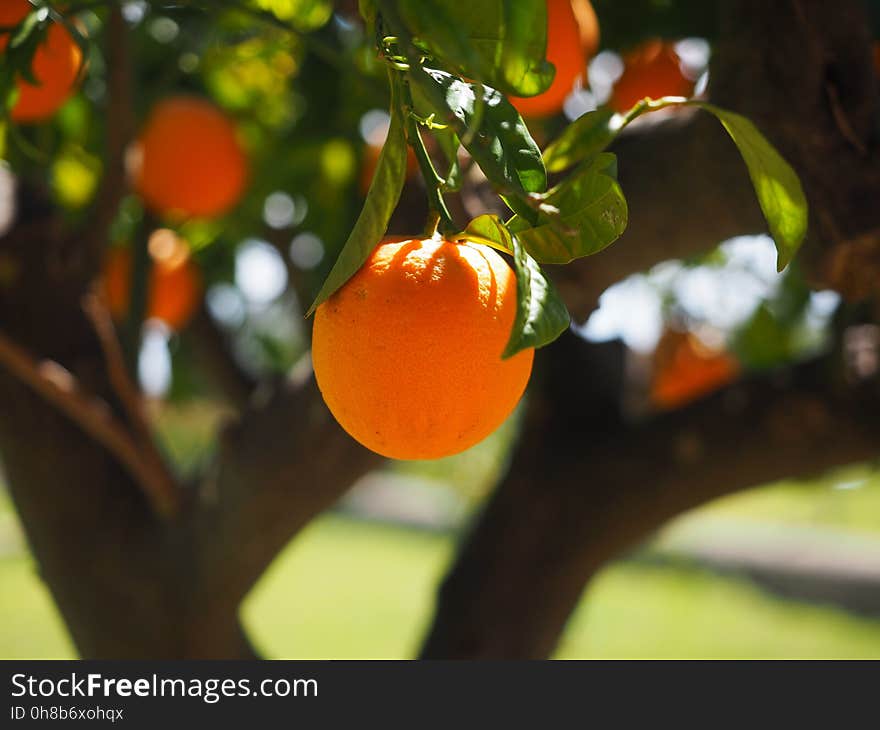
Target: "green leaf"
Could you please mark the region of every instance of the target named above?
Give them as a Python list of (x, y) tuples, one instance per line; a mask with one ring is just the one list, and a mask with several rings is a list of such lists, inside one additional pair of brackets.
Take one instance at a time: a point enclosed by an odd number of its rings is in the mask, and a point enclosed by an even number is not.
[(528, 96), (547, 90), (553, 79), (555, 68), (545, 60), (547, 19), (546, 0), (483, 0), (470, 4), (463, 13), (461, 0), (398, 0), (397, 7), (402, 19), (418, 41), (446, 66), (466, 77), (483, 81), (509, 94)]
[[(444, 178), (444, 192), (453, 192), (459, 190), (461, 183), (461, 172), (458, 160), (458, 153), (461, 143), (459, 138), (452, 126), (430, 125), (430, 133), (434, 138), (447, 163), (445, 169), (437, 169), (438, 173)], [(420, 88), (411, 84), (410, 89), (416, 113), (423, 119), (427, 119), (435, 112), (431, 103)]]
[(464, 230), (454, 238), (458, 240), (466, 240), (484, 244), (506, 253), (513, 254), (512, 238), (509, 231), (495, 214), (484, 214), (472, 220)]
[(19, 23), (11, 33), (9, 42), (3, 53), (5, 65), (14, 70), (28, 83), (38, 87), (40, 83), (33, 74), (33, 59), (38, 48), (45, 41), (49, 26), (49, 8), (40, 8), (32, 11)]
[(613, 141), (617, 133), (613, 120), (617, 116), (613, 109), (605, 106), (594, 111), (586, 113), (567, 126), (560, 136), (544, 151), (544, 162), (549, 172), (559, 172), (601, 152)]
[[(458, 134), (463, 144), (491, 182), (504, 192), (525, 193), (540, 193), (546, 189), (547, 177), (540, 151), (517, 111), (500, 92), (490, 87), (470, 84), (442, 71), (414, 66), (409, 72), (414, 86), (418, 88), (431, 105), (439, 120), (450, 125)], [(482, 119), (475, 119), (476, 92), (481, 87), (483, 96)]]
[(802, 243), (807, 231), (808, 221), (808, 205), (797, 174), (758, 130), (752, 122), (743, 116), (701, 101), (699, 106), (715, 115), (736, 144), (748, 169), (759, 203), (777, 247), (777, 267), (780, 272), (792, 259)]
[(486, 214), (473, 219), (468, 226), (456, 239), (486, 244), (504, 252), (512, 254), (517, 281), (517, 312), (508, 342), (502, 355), (506, 359), (527, 348), (539, 348), (557, 339), (570, 325), (570, 316), (564, 303), (554, 285), (544, 274), (539, 265), (529, 254), (517, 238), (496, 215)]
[(545, 161), (550, 171), (557, 172), (590, 157), (608, 146), (625, 126), (643, 114), (672, 106), (697, 106), (715, 115), (737, 146), (747, 167), (759, 203), (777, 247), (777, 266), (780, 271), (791, 261), (802, 243), (807, 231), (808, 221), (808, 205), (797, 174), (747, 117), (705, 102), (674, 97), (660, 99), (639, 101), (626, 115), (610, 114), (601, 110), (583, 116), (570, 125), (563, 133), (545, 152)]
[(392, 79), (391, 121), (387, 138), (380, 155), (364, 206), (351, 232), (315, 300), (307, 312), (308, 316), (350, 278), (364, 263), (385, 233), (390, 218), (397, 203), (405, 180), (407, 159), (407, 145), (404, 122), (399, 101), (399, 81)]
[(622, 234), (627, 224), (628, 212), (625, 198), (616, 179), (616, 157), (609, 153), (602, 153), (542, 197), (543, 203), (559, 210), (554, 214), (539, 212), (538, 224), (532, 227), (518, 215), (513, 217), (509, 223), (509, 228), (519, 239), (531, 256), (541, 263), (565, 264), (576, 258), (594, 254), (608, 246)]
[(450, 129), (432, 129), (431, 133), (434, 137), (447, 163), (447, 167), (440, 173), (444, 178), (444, 192), (453, 192), (459, 190), (461, 185), (461, 171), (458, 159), (458, 150), (460, 146), (460, 141), (457, 135)]

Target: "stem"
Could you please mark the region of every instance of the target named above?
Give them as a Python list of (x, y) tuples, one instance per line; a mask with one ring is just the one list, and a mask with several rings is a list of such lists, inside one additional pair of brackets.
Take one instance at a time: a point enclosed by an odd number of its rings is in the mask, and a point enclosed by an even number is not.
[(118, 212), (120, 204), (128, 189), (125, 161), (126, 150), (134, 135), (135, 125), (133, 111), (132, 86), (133, 72), (129, 33), (119, 5), (111, 7), (106, 23), (105, 39), (108, 69), (106, 107), (104, 111), (106, 120), (105, 172), (92, 208), (90, 231), (85, 242), (89, 252), (96, 260), (100, 257), (106, 246), (112, 224)]
[(446, 180), (438, 174), (428, 153), (421, 135), (418, 122), (413, 113), (413, 102), (408, 80), (404, 78), (401, 84), (403, 108), (408, 143), (414, 153), (425, 183), (428, 202), (429, 214), (425, 232), (426, 236), (434, 236), (438, 231), (442, 234), (451, 233), (455, 228), (455, 224), (443, 198), (443, 188)]

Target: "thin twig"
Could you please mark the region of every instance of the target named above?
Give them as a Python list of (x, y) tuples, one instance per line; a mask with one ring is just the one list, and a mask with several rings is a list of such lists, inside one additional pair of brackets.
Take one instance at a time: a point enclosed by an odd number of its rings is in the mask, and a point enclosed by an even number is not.
[(66, 416), (114, 455), (143, 491), (158, 515), (168, 518), (175, 514), (179, 505), (179, 495), (167, 479), (167, 475), (158, 470), (148, 461), (123, 425), (115, 418), (109, 405), (103, 400), (84, 391), (75, 375), (53, 360), (39, 361), (4, 334), (0, 332), (0, 363), (11, 373)]
[(180, 488), (166, 462), (157, 446), (144, 411), (142, 395), (130, 377), (126, 365), (124, 355), (108, 310), (96, 293), (89, 293), (83, 298), (83, 309), (92, 324), (102, 350), (111, 386), (125, 410), (129, 423), (144, 460), (148, 462), (153, 471), (164, 474), (164, 482), (176, 493), (175, 502), (179, 502)]
[(825, 88), (827, 92), (832, 113), (837, 127), (841, 134), (853, 147), (861, 156), (867, 156), (868, 152), (867, 146), (859, 137), (849, 120), (844, 109), (836, 86), (830, 82), (826, 82)]
[(88, 246), (91, 253), (97, 255), (105, 246), (110, 227), (117, 213), (119, 205), (127, 190), (125, 162), (126, 151), (134, 133), (131, 59), (129, 49), (129, 33), (119, 3), (114, 3), (110, 8), (105, 31), (108, 77), (107, 84), (105, 172), (95, 201)]

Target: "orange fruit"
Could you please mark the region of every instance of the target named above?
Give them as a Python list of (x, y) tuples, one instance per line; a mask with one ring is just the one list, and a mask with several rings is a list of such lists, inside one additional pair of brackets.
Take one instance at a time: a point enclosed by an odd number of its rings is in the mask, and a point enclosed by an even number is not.
[(516, 313), (516, 280), (513, 271), (497, 252), (483, 245), (466, 242), (389, 238), (381, 242), (360, 270), (316, 310), (313, 332), (312, 353), (316, 381), (333, 416), (352, 437), (378, 454), (397, 459), (433, 459), (463, 451), (493, 432), (512, 412), (525, 389), (532, 368), (533, 350), (525, 350), (506, 360), (501, 359)]
[(710, 347), (694, 334), (669, 329), (664, 333), (655, 351), (653, 360), (654, 374), (650, 397), (654, 404), (662, 408), (672, 409), (677, 408), (708, 394), (733, 381), (739, 375), (739, 365), (735, 358), (723, 350)]
[[(169, 229), (159, 229), (150, 236), (148, 247), (152, 265), (148, 283), (147, 308), (146, 317), (162, 320), (171, 328), (177, 330), (182, 329), (192, 317), (199, 303), (202, 292), (202, 279), (200, 271), (191, 259), (187, 243)], [(116, 247), (109, 250), (105, 258), (103, 273), (104, 293), (109, 310), (117, 321), (123, 321), (128, 314), (132, 271), (131, 249)]]
[(655, 39), (642, 44), (624, 56), (624, 71), (614, 86), (609, 103), (617, 112), (624, 113), (644, 97), (657, 98), (664, 96), (691, 96), (695, 84), (681, 72), (680, 60), (672, 44)]
[(598, 50), (599, 38), (599, 28), (595, 13), (589, 0), (547, 0), (547, 59), (556, 67), (556, 74), (550, 87), (540, 94), (530, 97), (509, 97), (522, 116), (536, 118), (552, 116), (560, 112), (566, 98), (586, 69), (588, 60)]
[(193, 96), (172, 96), (158, 103), (149, 115), (131, 156), (134, 185), (148, 207), (158, 213), (182, 217), (213, 217), (226, 212), (238, 202), (245, 188), (248, 166), (245, 154), (238, 141), (235, 124), (220, 110), (208, 101)]
[[(13, 121), (21, 123), (37, 122), (52, 116), (74, 92), (82, 58), (81, 50), (65, 27), (53, 22), (49, 27), (45, 38), (34, 54), (32, 72), (39, 84), (35, 85), (20, 77), (16, 81), (18, 96), (10, 115)], [(19, 23), (33, 7), (27, 0), (1, 0), (0, 5), (0, 26), (10, 27)], [(2, 34), (0, 38), (0, 51), (4, 50), (9, 41), (9, 34)]]

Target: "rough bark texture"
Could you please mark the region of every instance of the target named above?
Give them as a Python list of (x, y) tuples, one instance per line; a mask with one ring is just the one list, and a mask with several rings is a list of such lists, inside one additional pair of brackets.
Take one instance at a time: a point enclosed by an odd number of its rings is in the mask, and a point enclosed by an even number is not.
[[(228, 426), (216, 464), (203, 485), (184, 494), (184, 509), (172, 522), (157, 519), (142, 492), (108, 452), (13, 376), (0, 367), (0, 445), (11, 492), (42, 575), (57, 602), (79, 652), (85, 657), (244, 657), (253, 655), (237, 619), (240, 600), (275, 554), (303, 524), (338, 498), (377, 459), (349, 439), (328, 414), (308, 373), (253, 398), (238, 421)], [(126, 418), (110, 385), (103, 352), (81, 305), (91, 275), (83, 259), (66, 257), (71, 247), (41, 196), (30, 190), (20, 192), (17, 226), (0, 241), (0, 255), (11, 275), (0, 289), (0, 328), (37, 357), (62, 364), (89, 390), (107, 401), (123, 424)]]
[[(589, 344), (569, 334), (540, 353), (539, 385), (531, 393), (524, 431), (509, 472), (476, 523), (440, 593), (437, 615), (423, 650), (424, 658), (541, 658), (550, 654), (588, 579), (609, 560), (635, 546), (667, 520), (706, 501), (746, 487), (788, 477), (809, 476), (837, 465), (869, 458), (877, 453), (880, 429), (878, 392), (867, 388), (835, 387), (827, 360), (803, 365), (782, 377), (739, 383), (690, 407), (635, 424), (620, 416), (617, 379), (622, 369), (620, 346)], [(592, 373), (589, 384), (579, 387), (583, 372)]]
[[(542, 657), (551, 652), (585, 583), (605, 561), (649, 535), (662, 521), (714, 497), (784, 476), (806, 474), (877, 454), (876, 399), (834, 391), (826, 376), (823, 390), (814, 372), (793, 372), (778, 384), (750, 384), (650, 424), (626, 425), (610, 409), (606, 394), (595, 400), (595, 387), (578, 385), (596, 373), (592, 354), (577, 367), (572, 343), (549, 346), (542, 359), (553, 375), (532, 390), (525, 430), (510, 469), (472, 531), (441, 590), (436, 615), (422, 652), (425, 657)], [(869, 26), (864, 5), (854, 0), (830, 4), (815, 0), (769, 3), (758, 0), (729, 0), (721, 4), (721, 36), (712, 60), (711, 101), (750, 117), (799, 172), (811, 207), (811, 229), (801, 260), (815, 286), (834, 288), (853, 300), (877, 294), (880, 242), (880, 97), (871, 66)], [(765, 230), (742, 164), (705, 118), (695, 114), (624, 138), (617, 146), (622, 185), (630, 202), (632, 223), (619, 242), (605, 251), (555, 273), (574, 315), (587, 316), (602, 289), (622, 276), (672, 256), (681, 257), (709, 250), (723, 238)]]

